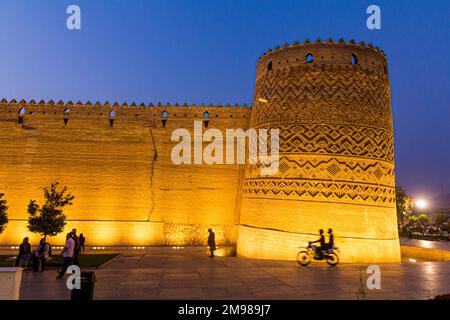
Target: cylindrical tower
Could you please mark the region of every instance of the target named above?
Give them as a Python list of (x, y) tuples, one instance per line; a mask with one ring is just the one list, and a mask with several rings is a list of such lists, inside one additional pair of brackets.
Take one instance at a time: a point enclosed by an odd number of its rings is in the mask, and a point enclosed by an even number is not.
[(257, 62), (255, 93), (251, 121), (251, 128), (278, 128), (280, 132), (279, 172), (271, 176), (261, 176), (259, 165), (247, 164), (242, 198), (241, 213), (237, 251), (239, 255), (256, 258), (294, 260), (299, 249), (309, 241), (318, 239), (318, 229), (324, 229), (325, 233), (332, 227), (336, 245), (340, 251), (342, 262), (400, 262), (395, 196), (393, 131), (387, 63), (384, 53), (371, 45), (361, 44), (318, 40), (314, 42), (297, 43), (278, 48), (263, 55)]

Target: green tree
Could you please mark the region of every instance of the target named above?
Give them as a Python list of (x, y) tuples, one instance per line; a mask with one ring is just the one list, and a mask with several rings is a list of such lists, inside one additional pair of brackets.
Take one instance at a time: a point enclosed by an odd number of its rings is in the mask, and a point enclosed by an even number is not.
[(435, 217), (435, 223), (439, 225), (442, 225), (449, 220), (448, 216), (442, 213), (438, 213)]
[(403, 220), (405, 216), (409, 214), (410, 213), (409, 202), (409, 198), (405, 190), (400, 186), (396, 186), (395, 188), (396, 196), (396, 200), (397, 216), (399, 220)]
[(3, 232), (6, 227), (7, 222), (8, 224), (7, 210), (8, 208), (6, 204), (7, 204), (7, 201), (3, 199), (2, 199), (4, 195), (3, 193), (0, 193), (0, 234)]
[(421, 214), (417, 217), (417, 221), (421, 223), (424, 222), (430, 222), (431, 220), (431, 218), (426, 214)]
[(30, 200), (28, 207), (29, 220), (28, 221), (28, 229), (32, 232), (42, 234), (45, 239), (47, 235), (53, 236), (63, 231), (66, 224), (66, 217), (63, 212), (64, 207), (72, 205), (72, 202), (75, 197), (68, 192), (67, 187), (63, 187), (59, 192), (58, 190), (59, 182), (53, 182), (49, 188), (45, 186), (44, 193), (45, 203), (41, 206), (34, 200)]

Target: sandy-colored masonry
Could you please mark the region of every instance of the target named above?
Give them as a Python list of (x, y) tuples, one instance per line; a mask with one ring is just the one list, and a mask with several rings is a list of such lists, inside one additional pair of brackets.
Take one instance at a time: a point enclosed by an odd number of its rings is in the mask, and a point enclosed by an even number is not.
[[(290, 45), (270, 51), (258, 60), (253, 108), (235, 106), (119, 105), (83, 103), (6, 101), (0, 101), (0, 190), (8, 201), (10, 222), (0, 238), (0, 244), (17, 245), (24, 236), (32, 236), (27, 230), (27, 204), (30, 199), (41, 200), (42, 188), (56, 180), (67, 186), (76, 197), (73, 207), (67, 210), (68, 217), (67, 230), (75, 227), (87, 237), (89, 245), (104, 246), (195, 245), (205, 244), (209, 226), (215, 230), (219, 244), (237, 245), (238, 254), (249, 257), (275, 259), (294, 259), (299, 246), (315, 238), (318, 228), (333, 228), (343, 262), (376, 262), (400, 260), (395, 208), (393, 137), (389, 82), (386, 59), (383, 51), (364, 44), (316, 41)], [(170, 156), (175, 143), (170, 140), (172, 130), (182, 127), (192, 131), (194, 120), (206, 122), (204, 127), (221, 129), (280, 128), (280, 171), (274, 176), (261, 176), (258, 165), (173, 165)], [(62, 243), (62, 234), (52, 241)]]

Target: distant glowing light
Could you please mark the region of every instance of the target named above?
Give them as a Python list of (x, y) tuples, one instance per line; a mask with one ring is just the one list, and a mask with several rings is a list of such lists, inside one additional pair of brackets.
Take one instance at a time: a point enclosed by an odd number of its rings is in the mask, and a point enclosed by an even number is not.
[(409, 261), (415, 263), (416, 261), (416, 259), (410, 258)]
[(415, 203), (416, 207), (420, 209), (425, 209), (428, 205), (427, 201), (423, 199), (418, 199)]

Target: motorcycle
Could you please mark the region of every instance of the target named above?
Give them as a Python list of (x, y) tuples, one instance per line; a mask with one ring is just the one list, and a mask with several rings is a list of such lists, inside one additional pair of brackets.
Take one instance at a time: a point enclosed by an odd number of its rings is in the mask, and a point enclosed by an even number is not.
[(311, 263), (312, 260), (325, 260), (331, 266), (336, 266), (339, 262), (339, 253), (338, 248), (334, 246), (332, 248), (325, 250), (320, 251), (322, 252), (316, 252), (309, 242), (308, 246), (304, 248), (306, 250), (301, 250), (297, 255), (297, 261), (300, 265), (305, 266)]

